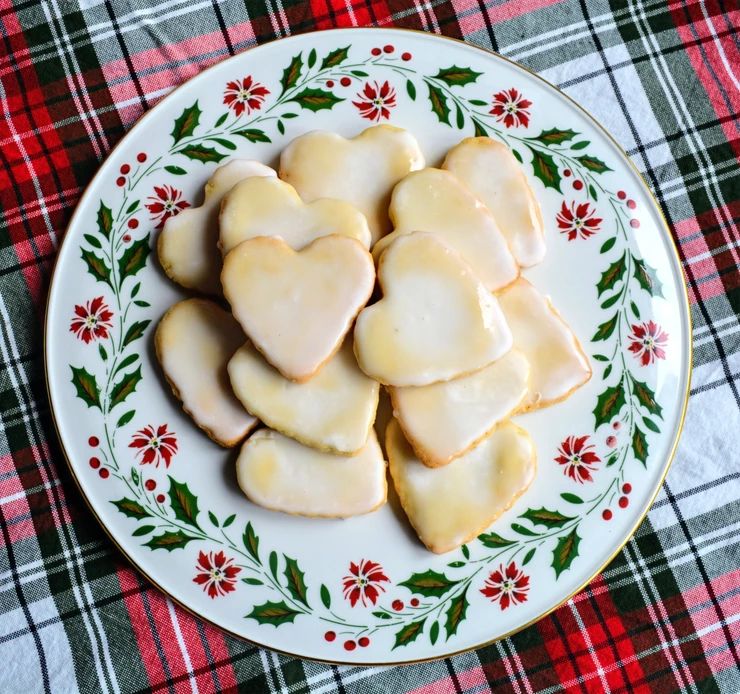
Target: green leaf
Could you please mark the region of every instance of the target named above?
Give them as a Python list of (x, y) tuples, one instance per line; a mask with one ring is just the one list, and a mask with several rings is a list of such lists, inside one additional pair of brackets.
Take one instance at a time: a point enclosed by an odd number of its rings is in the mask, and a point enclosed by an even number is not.
[(322, 110), (330, 110), (338, 103), (345, 100), (336, 96), (332, 92), (314, 88), (307, 88), (287, 101), (297, 102), (303, 108), (315, 112)]
[(272, 551), (269, 556), (269, 565), (270, 571), (273, 577), (277, 580), (278, 556), (276, 552)]
[(139, 200), (134, 200), (136, 201), (132, 202), (126, 210), (125, 215), (129, 215), (135, 211), (138, 207), (139, 203)]
[(142, 321), (135, 322), (130, 326), (125, 335), (123, 341), (123, 345), (124, 347), (135, 341), (143, 336), (147, 327), (151, 323), (151, 319)]
[(256, 578), (250, 578), (243, 578), (242, 581), (247, 584), (250, 585), (257, 586), (264, 585), (264, 582)]
[(474, 71), (468, 67), (458, 67), (454, 65), (450, 67), (441, 69), (433, 77), (442, 81), (449, 86), (463, 86), (475, 82), (482, 73)]
[(633, 393), (641, 405), (648, 410), (649, 413), (662, 418), (662, 408), (655, 399), (655, 392), (645, 383), (639, 381), (630, 375)]
[(237, 145), (229, 140), (222, 138), (212, 137), (208, 139), (220, 145), (226, 149), (233, 151), (237, 149)]
[(135, 500), (123, 497), (122, 499), (115, 501), (111, 501), (112, 504), (118, 508), (118, 510), (128, 517), (138, 520), (152, 516), (144, 507)]
[(570, 146), (571, 150), (577, 151), (578, 150), (585, 149), (590, 143), (590, 141), (583, 140)]
[(565, 492), (560, 495), (562, 499), (569, 503), (576, 504), (580, 504), (584, 503), (583, 499), (579, 496), (569, 492)]
[(478, 99), (470, 99), (468, 103), (472, 105), (479, 106), (487, 106), (489, 105), (486, 101)]
[(462, 561), (454, 561), (447, 564), (447, 566), (451, 568), (459, 568), (466, 565), (466, 562)]
[(595, 157), (588, 155), (583, 155), (575, 158), (587, 169), (595, 173), (603, 173), (607, 171), (613, 170), (607, 166), (604, 162)]
[(430, 629), (429, 636), (430, 642), (433, 646), (435, 644), (438, 638), (439, 634), (439, 622), (435, 621), (432, 625)]
[(408, 588), (412, 593), (421, 595), (427, 597), (440, 597), (460, 582), (447, 578), (444, 574), (436, 572), (432, 570), (413, 574), (406, 580), (397, 584)]
[(412, 81), (407, 79), (406, 84), (406, 90), (411, 100), (416, 100), (416, 88)]
[(307, 64), (309, 68), (312, 68), (316, 61), (317, 57), (316, 51), (315, 49), (311, 49), (307, 60)]
[(137, 537), (145, 535), (155, 530), (155, 526), (149, 525), (145, 525), (137, 528), (132, 532), (132, 536)]
[(553, 553), (553, 558), (552, 565), (558, 579), (562, 572), (570, 568), (573, 561), (578, 555), (578, 551), (581, 538), (577, 535), (577, 526), (568, 534), (559, 539)]
[(228, 110), (227, 112), (222, 114), (217, 120), (214, 125), (214, 128), (217, 128), (221, 126), (227, 120), (228, 116)]
[(351, 74), (358, 77), (368, 77), (369, 75), (368, 73), (360, 70), (350, 70)]
[(541, 525), (547, 528), (558, 528), (563, 526), (569, 521), (574, 520), (574, 517), (568, 517), (557, 511), (552, 511), (543, 507), (538, 509), (528, 509), (525, 513), (520, 515), (521, 518), (525, 518), (530, 521), (535, 525)]
[(131, 297), (133, 298), (137, 296), (141, 288), (141, 282), (137, 282), (134, 286), (131, 292)]
[(609, 364), (605, 369), (603, 375), (603, 380), (607, 379), (611, 373), (613, 368), (613, 364)]
[(228, 156), (219, 152), (215, 149), (198, 144), (190, 144), (176, 151), (175, 154), (180, 154), (193, 160), (203, 162), (201, 163), (219, 162)]
[(605, 300), (599, 307), (603, 309), (607, 309), (616, 304), (621, 297), (621, 292), (618, 292), (611, 297)]
[(133, 481), (134, 485), (138, 485), (140, 480), (139, 475), (135, 468), (132, 467), (130, 471), (132, 481)]
[(634, 275), (641, 287), (653, 296), (658, 296), (663, 297), (662, 288), (662, 284), (658, 279), (656, 270), (647, 264), (644, 260), (637, 258), (633, 258), (635, 263)]
[(478, 538), (484, 546), (495, 549), (509, 546), (515, 544), (515, 541), (508, 540), (495, 533), (491, 532), (479, 535)]
[(429, 91), (429, 98), (432, 109), (440, 122), (450, 125), (449, 118), (450, 110), (445, 96), (441, 89), (431, 83), (427, 82), (427, 84)]
[(412, 622), (406, 625), (399, 631), (395, 635), (395, 642), (392, 650), (400, 646), (405, 646), (412, 642), (422, 633), (425, 622), (423, 618), (422, 620), (416, 622)]
[(235, 134), (245, 138), (249, 141), (255, 143), (270, 143), (271, 141), (264, 131), (257, 129), (243, 129), (235, 132)]
[(616, 241), (616, 237), (611, 237), (604, 242), (600, 249), (601, 254), (608, 252), (615, 245)]
[(512, 153), (517, 160), (520, 164), (523, 164), (523, 159), (521, 155), (517, 150), (512, 148)]
[(339, 65), (347, 59), (350, 46), (348, 46), (331, 51), (322, 61), (320, 68), (322, 70), (328, 68), (335, 67)]
[(104, 362), (107, 361), (108, 357), (107, 353), (105, 349), (102, 344), (99, 343), (98, 346), (99, 355)]
[(100, 241), (95, 237), (90, 234), (84, 234), (83, 237), (86, 242), (92, 246), (97, 249), (101, 249), (102, 245)]
[(532, 163), (534, 175), (540, 180), (546, 188), (549, 187), (561, 192), (560, 184), (561, 182), (561, 177), (552, 155), (542, 151), (540, 151), (528, 146), (533, 158)]
[(83, 248), (81, 251), (81, 258), (85, 261), (89, 273), (98, 281), (102, 281), (110, 285), (110, 270), (103, 259), (99, 257), (92, 252)]
[[(321, 601), (324, 606), (327, 610), (331, 608), (331, 598), (330, 593), (326, 585), (322, 584), (320, 588), (320, 595)], [(380, 614), (385, 614), (384, 612)]]
[(101, 410), (100, 399), (100, 391), (94, 375), (90, 373), (83, 367), (78, 368), (71, 366), (72, 376), (72, 382), (75, 387), (77, 396), (83, 400), (88, 407), (96, 407)]
[(192, 106), (185, 108), (179, 117), (175, 121), (171, 135), (175, 144), (184, 138), (192, 135), (199, 123), (201, 112), (197, 100)]
[(151, 306), (152, 305), (148, 302), (143, 300), (135, 300), (134, 303), (136, 306), (146, 308)]
[(560, 144), (570, 140), (579, 134), (571, 129), (564, 130), (557, 128), (547, 130), (543, 130), (538, 136), (526, 139), (539, 141), (548, 146)]
[(593, 411), (595, 419), (595, 428), (609, 422), (615, 418), (626, 403), (623, 380), (621, 380), (614, 386), (607, 387), (598, 397), (596, 406)]
[(456, 124), (459, 129), (463, 129), (465, 124), (465, 120), (463, 112), (458, 104), (456, 107)]
[[(484, 137), (488, 136), (488, 132), (485, 126), (481, 122), (474, 118), (470, 119), (472, 120), (474, 127), (474, 133), (475, 137)], [(512, 150), (519, 160), (521, 163), (521, 156), (514, 150)]]
[(261, 624), (271, 624), (276, 627), (286, 623), (292, 623), (297, 615), (302, 613), (289, 606), (286, 602), (282, 601), (276, 602), (268, 601), (260, 605), (255, 606), (249, 614), (244, 617), (254, 619)]
[(286, 567), (284, 573), (287, 583), (287, 587), (294, 599), (309, 607), (307, 599), (307, 588), (305, 582), (305, 574), (299, 567), (296, 560), (290, 558), (286, 555), (283, 555), (286, 563)]
[(446, 613), (445, 629), (447, 640), (456, 633), (461, 622), (465, 619), (468, 603), (466, 595), (468, 588), (467, 585), (464, 590), (450, 601), (450, 605)]
[(630, 304), (630, 307), (634, 316), (638, 319), (640, 319), (640, 312), (635, 302), (633, 300)]
[(281, 135), (285, 133), (285, 127), (282, 120), (278, 120), (277, 123), (277, 128), (279, 132)]
[(642, 419), (644, 425), (649, 429), (655, 433), (660, 433), (660, 429), (657, 424), (648, 418), (643, 416)]
[(137, 385), (142, 377), (140, 365), (136, 370), (123, 375), (119, 381), (112, 387), (110, 398), (110, 409), (114, 408), (125, 401), (130, 394), (135, 391)]
[(596, 201), (598, 200), (598, 196), (597, 191), (593, 184), (589, 184), (588, 189), (588, 191), (593, 200)]
[(603, 272), (597, 286), (598, 294), (599, 298), (605, 292), (613, 288), (624, 276), (626, 268), (626, 254), (623, 254), (619, 259), (615, 261)]
[(228, 517), (227, 517), (222, 526), (223, 528), (227, 528), (228, 527), (233, 523), (236, 518), (236, 514), (232, 514)]
[(213, 525), (218, 528), (219, 527), (219, 523), (217, 518), (213, 512), (209, 510), (208, 515), (209, 519), (212, 524)]
[(298, 114), (290, 113), (284, 113), (281, 117), (285, 119), (291, 119), (299, 117), (296, 115)]
[(194, 527), (200, 529), (197, 521), (197, 517), (199, 512), (197, 498), (189, 489), (186, 483), (177, 482), (172, 476), (168, 476), (170, 481), (169, 495), (170, 501), (170, 506), (174, 514), (177, 519)]
[(470, 558), (470, 553), (469, 549), (466, 545), (462, 545), (461, 549), (462, 553), (466, 560)]
[(258, 564), (262, 564), (259, 558), (259, 539), (254, 530), (251, 522), (248, 522), (242, 539), (245, 547), (249, 553)]
[(534, 532), (528, 528), (520, 524), (516, 523), (512, 523), (511, 529), (519, 534), (526, 536), (534, 537), (539, 536), (539, 533)]
[(522, 563), (523, 566), (528, 564), (534, 556), (536, 552), (536, 548), (532, 547), (523, 558)]
[(184, 175), (188, 172), (183, 168), (178, 166), (172, 165), (168, 165), (164, 167), (165, 171), (166, 171), (174, 175)]
[(618, 453), (614, 452), (608, 459), (605, 465), (605, 467), (610, 467), (616, 463), (618, 459)]
[(632, 449), (636, 459), (643, 463), (646, 467), (649, 450), (647, 440), (645, 435), (639, 427), (636, 424), (635, 427), (632, 439)]
[(123, 427), (131, 421), (135, 415), (135, 410), (130, 410), (120, 417), (117, 423), (117, 428)]
[(114, 375), (134, 363), (139, 359), (139, 354), (132, 354), (127, 357), (121, 362), (119, 363), (114, 372)]
[(610, 319), (599, 325), (597, 330), (592, 339), (593, 342), (604, 341), (610, 337), (614, 331), (618, 323), (618, 315), (616, 312)]
[(102, 200), (101, 200), (97, 215), (97, 224), (99, 232), (107, 239), (110, 237), (113, 225), (113, 221), (112, 210), (105, 205)]
[(392, 615), (391, 615), (386, 612), (380, 611), (373, 611), (371, 614), (377, 618), (384, 620), (389, 620), (393, 618)]
[(146, 264), (147, 258), (151, 251), (149, 244), (149, 235), (145, 237), (135, 241), (127, 248), (119, 260), (118, 265), (121, 285), (127, 277), (133, 276), (141, 270)]
[(598, 361), (605, 362), (609, 361), (609, 358), (604, 355), (600, 354), (594, 354), (592, 355), (593, 359), (594, 359)]
[(191, 541), (197, 539), (179, 530), (175, 531), (167, 531), (160, 535), (152, 538), (147, 542), (143, 544), (152, 549), (163, 549), (170, 551), (183, 548)]

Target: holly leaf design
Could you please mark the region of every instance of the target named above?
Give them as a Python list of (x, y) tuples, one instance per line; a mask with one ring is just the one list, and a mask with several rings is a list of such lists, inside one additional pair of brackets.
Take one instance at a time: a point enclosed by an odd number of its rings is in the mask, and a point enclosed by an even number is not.
[(142, 379), (141, 368), (140, 366), (134, 371), (124, 374), (118, 382), (114, 386), (111, 391), (110, 408), (111, 410), (125, 401), (130, 394), (134, 392), (138, 383)]
[(125, 498), (110, 502), (119, 509), (118, 510), (128, 517), (140, 520), (152, 516), (149, 512), (135, 500), (123, 497)]
[(256, 605), (245, 617), (254, 619), (260, 624), (271, 624), (276, 627), (286, 623), (292, 623), (297, 615), (302, 613), (291, 607), (284, 601), (273, 602), (268, 601), (260, 605)]
[(180, 530), (175, 531), (166, 531), (160, 535), (153, 537), (143, 545), (153, 549), (164, 549), (171, 552), (176, 549), (184, 548), (189, 542), (197, 539)]
[(632, 449), (636, 459), (640, 461), (645, 466), (647, 466), (647, 461), (649, 449), (646, 437), (643, 431), (636, 425), (632, 437)]
[(320, 68), (321, 70), (338, 66), (347, 59), (350, 46), (348, 46), (336, 49), (330, 52), (322, 61)]
[(287, 587), (293, 598), (309, 607), (307, 599), (307, 588), (305, 582), (305, 576), (304, 572), (300, 570), (296, 560), (284, 555), (286, 566), (284, 573), (287, 583)]
[(595, 173), (603, 173), (607, 171), (612, 171), (612, 169), (599, 159), (587, 154), (585, 154), (575, 158), (587, 169)]
[(543, 507), (539, 509), (528, 509), (525, 513), (520, 515), (521, 518), (525, 518), (530, 521), (535, 525), (541, 525), (547, 528), (558, 528), (563, 526), (569, 521), (574, 520), (574, 517), (568, 517), (557, 511), (552, 511)]
[(593, 342), (604, 341), (608, 339), (613, 333), (618, 323), (618, 315), (616, 312), (613, 316), (603, 323), (599, 325), (597, 330), (592, 339)]
[(414, 641), (423, 630), (424, 626), (426, 620), (422, 619), (422, 620), (410, 623), (406, 625), (399, 631), (395, 635), (395, 642), (392, 650), (400, 646), (405, 646)]
[(554, 569), (556, 574), (557, 579), (562, 572), (570, 568), (571, 564), (578, 555), (579, 546), (581, 539), (577, 533), (577, 528), (574, 528), (571, 532), (559, 539), (553, 551), (553, 561), (551, 565)]
[(615, 261), (603, 272), (597, 286), (598, 294), (599, 298), (605, 292), (614, 288), (617, 283), (623, 278), (626, 268), (626, 252), (619, 259)]
[(300, 77), (303, 65), (302, 54), (300, 53), (293, 57), (290, 63), (283, 72), (281, 80), (282, 90), (281, 94), (283, 94), (289, 89), (295, 85)]
[(201, 163), (219, 162), (228, 156), (227, 155), (219, 152), (213, 148), (198, 144), (190, 144), (175, 152), (196, 161), (203, 162)]
[(617, 416), (621, 409), (626, 404), (624, 389), (624, 383), (621, 379), (617, 385), (608, 387), (598, 396), (596, 405), (593, 411), (596, 421), (595, 428), (609, 422)]
[(101, 410), (100, 399), (100, 391), (94, 375), (89, 372), (83, 367), (78, 368), (71, 366), (72, 376), (72, 382), (75, 387), (77, 396), (83, 400), (88, 407), (96, 407)]
[(133, 276), (141, 270), (146, 264), (147, 258), (151, 251), (149, 244), (149, 235), (145, 237), (135, 241), (127, 248), (119, 260), (119, 273), (121, 285), (127, 277)]
[(86, 263), (88, 271), (97, 281), (102, 281), (111, 286), (110, 277), (110, 270), (104, 260), (96, 255), (91, 250), (82, 249), (81, 254), (82, 260)]
[(447, 104), (447, 100), (441, 89), (431, 83), (427, 82), (427, 84), (429, 91), (429, 98), (432, 109), (440, 122), (450, 125), (449, 117), (450, 113), (450, 110)]
[(543, 130), (537, 137), (526, 138), (528, 139), (540, 142), (548, 146), (561, 144), (562, 143), (571, 140), (579, 134), (571, 129), (564, 130), (557, 128), (547, 130)]
[(331, 92), (316, 88), (306, 88), (295, 96), (288, 100), (297, 103), (303, 108), (315, 112), (322, 110), (330, 110), (338, 103), (345, 100), (338, 97)]
[(543, 184), (546, 187), (552, 188), (560, 192), (561, 177), (552, 155), (528, 146), (532, 156), (533, 173)]
[(445, 629), (447, 640), (455, 634), (461, 622), (465, 619), (468, 603), (466, 595), (468, 588), (467, 586), (462, 592), (451, 600), (450, 605), (446, 613)]
[(460, 582), (447, 578), (444, 574), (436, 572), (432, 570), (413, 574), (399, 585), (406, 587), (413, 593), (428, 597), (440, 597)]
[(110, 238), (113, 225), (113, 221), (112, 210), (105, 205), (101, 199), (97, 215), (97, 222), (98, 230), (106, 239)]
[(654, 391), (645, 383), (641, 382), (630, 376), (632, 384), (633, 393), (641, 405), (647, 409), (651, 414), (656, 415), (662, 418), (662, 407), (656, 402)]
[(130, 326), (125, 335), (122, 344), (124, 347), (141, 338), (144, 334), (146, 329), (152, 320), (136, 321)]
[(173, 477), (169, 476), (170, 484), (169, 493), (170, 505), (176, 518), (181, 521), (199, 529), (197, 518), (199, 512), (197, 498), (189, 489), (186, 483), (177, 482)]
[(235, 132), (235, 134), (245, 138), (249, 141), (255, 143), (270, 143), (271, 141), (264, 131), (257, 129), (243, 129)]
[(454, 65), (451, 67), (440, 69), (438, 73), (432, 77), (442, 81), (450, 87), (457, 86), (463, 86), (475, 82), (482, 73), (474, 71), (468, 67), (458, 67)]
[(262, 564), (259, 558), (259, 539), (255, 532), (251, 522), (248, 522), (243, 537), (243, 543), (248, 552), (258, 564)]
[(644, 260), (637, 258), (633, 258), (635, 264), (634, 271), (634, 275), (641, 287), (643, 289), (653, 296), (663, 296), (662, 289), (662, 284), (658, 279), (656, 270), (647, 264)]
[(505, 547), (515, 544), (515, 541), (507, 540), (496, 533), (491, 532), (479, 535), (478, 538), (484, 546), (494, 549)]
[(176, 118), (171, 136), (173, 137), (175, 145), (184, 138), (192, 135), (199, 123), (202, 112), (197, 101), (192, 105), (184, 109), (180, 116)]

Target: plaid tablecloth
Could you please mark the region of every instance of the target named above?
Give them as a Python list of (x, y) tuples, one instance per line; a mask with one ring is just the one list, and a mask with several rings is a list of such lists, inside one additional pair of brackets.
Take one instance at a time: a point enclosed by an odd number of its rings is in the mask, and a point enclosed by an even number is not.
[[(716, 691), (739, 693), (740, 631), (740, 232), (740, 12), (736, 0), (514, 0), (433, 2), (384, 0), (275, 0), (271, 2), (179, 0), (165, 2), (0, 0), (0, 532), (0, 692), (192, 691), (395, 692)], [(462, 38), (522, 62), (573, 96), (616, 136), (645, 176), (663, 208), (678, 243), (693, 305), (695, 364), (689, 412), (678, 455), (651, 512), (631, 542), (590, 587), (547, 618), (515, 636), (475, 652), (432, 663), (390, 669), (334, 667), (282, 657), (227, 636), (181, 610), (143, 580), (115, 550), (87, 510), (70, 477), (53, 430), (44, 384), (42, 323), (49, 276), (62, 233), (78, 199), (102, 159), (141, 114), (174, 87), (216, 61), (266, 41), (306, 30), (370, 24), (416, 28)]]

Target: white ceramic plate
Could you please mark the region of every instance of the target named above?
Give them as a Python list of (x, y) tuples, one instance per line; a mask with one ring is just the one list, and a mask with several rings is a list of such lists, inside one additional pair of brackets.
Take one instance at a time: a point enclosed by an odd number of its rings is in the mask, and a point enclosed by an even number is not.
[[(144, 117), (107, 159), (77, 207), (59, 255), (50, 294), (46, 336), (47, 375), (54, 416), (70, 467), (94, 513), (123, 552), (155, 584), (187, 608), (232, 633), (278, 650), (310, 658), (357, 663), (392, 663), (438, 657), (486, 643), (535, 621), (586, 584), (627, 541), (660, 487), (679, 435), (688, 390), (690, 350), (687, 298), (674, 248), (660, 213), (639, 175), (608, 135), (573, 102), (533, 74), (493, 54), (432, 35), (393, 30), (337, 30), (288, 38), (247, 52), (216, 65), (178, 89)], [(234, 454), (220, 449), (195, 428), (163, 382), (153, 353), (152, 334), (158, 318), (184, 293), (164, 277), (151, 250), (165, 212), (200, 203), (203, 185), (217, 164), (238, 156), (273, 164), (290, 139), (316, 128), (353, 136), (371, 124), (372, 117), (413, 131), (432, 166), (461, 138), (484, 132), (513, 147), (542, 203), (549, 250), (543, 263), (525, 274), (551, 298), (583, 342), (595, 372), (591, 381), (563, 404), (517, 419), (533, 435), (538, 451), (538, 477), (523, 497), (478, 540), (441, 557), (424, 550), (393, 506), (347, 521), (302, 519), (264, 510), (248, 502), (235, 485)], [(367, 106), (369, 89), (384, 100), (385, 111)], [(240, 89), (251, 93), (246, 102), (227, 98)]]

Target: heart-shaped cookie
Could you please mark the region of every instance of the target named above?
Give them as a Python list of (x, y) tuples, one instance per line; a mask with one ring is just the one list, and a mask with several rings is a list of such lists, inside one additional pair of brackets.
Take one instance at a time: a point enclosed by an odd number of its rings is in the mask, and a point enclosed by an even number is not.
[(280, 238), (259, 237), (242, 242), (225, 257), (221, 278), (224, 294), (231, 305), (233, 314), (255, 346), (286, 378), (297, 381), (307, 380), (336, 352), (359, 310), (365, 305), (373, 290), (375, 274), (371, 256), (358, 240), (345, 237), (333, 235), (319, 238), (300, 251), (295, 251)]
[(528, 393), (521, 407), (523, 411), (541, 408), (565, 399), (575, 390), (589, 380), (592, 372), (587, 358), (577, 338), (546, 297), (525, 279), (521, 278), (499, 295), (500, 304), (512, 333), (515, 347), (523, 352), (530, 364), (530, 379)]
[(256, 161), (246, 160), (235, 160), (217, 168), (205, 186), (202, 206), (183, 210), (178, 214), (167, 219), (158, 239), (157, 249), (159, 260), (166, 274), (174, 281), (184, 287), (213, 295), (221, 295), (220, 277), (221, 258), (217, 248), (219, 236), (218, 220), (219, 208), (223, 197), (237, 182), (250, 177), (276, 178), (274, 170)]
[(285, 378), (265, 361), (261, 354), (249, 343), (238, 350), (229, 363), (228, 370), (234, 392), (246, 409), (267, 425), (309, 446), (336, 453), (349, 454), (359, 451), (366, 443), (377, 409), (379, 388), (378, 383), (366, 376), (357, 365), (350, 340), (345, 340), (343, 346), (314, 376), (304, 383), (296, 383)]
[(269, 429), (261, 429), (245, 442), (237, 460), (237, 478), (239, 486), (251, 501), (266, 508), (290, 514), (317, 517), (345, 518), (370, 512), (385, 503), (387, 494), (386, 467), (375, 433), (371, 432), (366, 445), (355, 456), (343, 456), (317, 451)]
[(513, 413), (528, 392), (529, 363), (520, 351), (511, 348), (504, 356), (480, 370), (457, 379), (421, 387), (389, 388), (395, 415), (407, 439), (422, 462), (432, 468), (444, 465), (463, 454), (491, 432), (497, 425)]
[(394, 419), (387, 429), (386, 444), (391, 476), (403, 508), (422, 542), (433, 552), (442, 553), (452, 550), (477, 536), (514, 503), (534, 479), (536, 464), (535, 447), (528, 433), (511, 422), (502, 423), (492, 434), (463, 456), (440, 468), (429, 468), (416, 458), (412, 448), (405, 439), (398, 424)]
[(251, 178), (238, 183), (224, 198), (219, 218), (220, 230), (220, 247), (224, 255), (244, 240), (258, 236), (271, 236), (280, 237), (294, 249), (299, 250), (320, 237), (334, 234), (355, 238), (368, 248), (370, 244), (370, 233), (364, 215), (350, 204), (344, 201), (324, 198), (305, 204), (291, 185), (276, 178)]
[(393, 191), (390, 208), (390, 215), (394, 225), (394, 231), (380, 240), (373, 248), (373, 255), (377, 260), (383, 252), (396, 238), (419, 230), (434, 233), (447, 245), (456, 251), (468, 263), (487, 289), (494, 291), (512, 283), (519, 274), (519, 268), (493, 216), (469, 190), (449, 172), (440, 169), (428, 168), (410, 174), (397, 184)]
[(508, 147), (487, 137), (466, 138), (450, 150), (442, 167), (454, 174), (491, 211), (513, 254), (519, 265), (529, 267), (542, 261), (546, 250), (541, 209), (522, 168)]
[(496, 298), (487, 290), (465, 262), (433, 234), (419, 232), (398, 237), (381, 258), (378, 274), (384, 298), (360, 312), (355, 329), (355, 351), (360, 366), (364, 372), (384, 384), (399, 386), (418, 386), (451, 379), (478, 370), (500, 357), (511, 348), (512, 338)]
[(235, 446), (257, 425), (258, 421), (244, 409), (232, 392), (227, 373), (227, 363), (243, 341), (243, 333), (234, 318), (212, 301), (193, 298), (176, 303), (161, 319), (155, 334), (155, 349), (165, 375), (176, 397), (182, 401), (183, 408), (213, 440), (225, 447)]
[(303, 200), (308, 202), (323, 198), (334, 198), (350, 202), (366, 216), (373, 244), (391, 229), (387, 206), (393, 188), (408, 172), (424, 167), (424, 158), (414, 136), (405, 130), (388, 125), (378, 125), (367, 129), (353, 139), (346, 139), (335, 133), (320, 131), (310, 132), (293, 140), (282, 152), (279, 167), (280, 177), (294, 186)]

